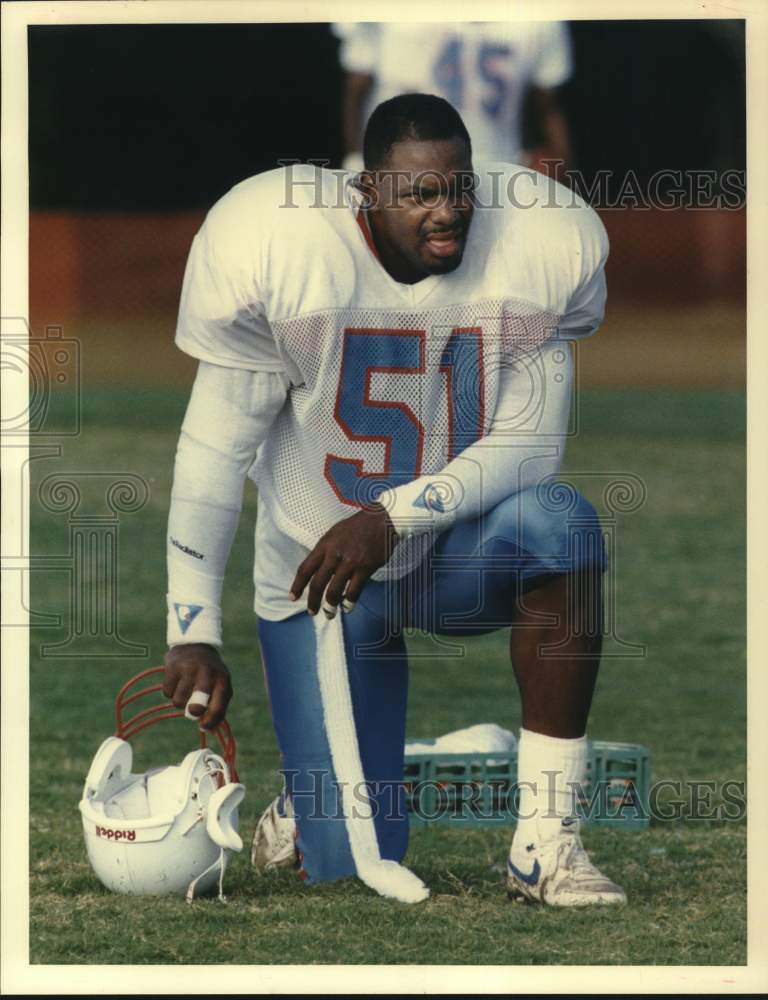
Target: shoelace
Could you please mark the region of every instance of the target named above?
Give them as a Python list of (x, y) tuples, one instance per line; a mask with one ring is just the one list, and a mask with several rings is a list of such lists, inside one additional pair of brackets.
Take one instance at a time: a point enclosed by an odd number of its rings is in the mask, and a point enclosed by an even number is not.
[(564, 842), (559, 847), (558, 866), (561, 860), (564, 866), (569, 869), (572, 874), (578, 877), (603, 877), (591, 861), (579, 838), (574, 834), (563, 834), (561, 836)]

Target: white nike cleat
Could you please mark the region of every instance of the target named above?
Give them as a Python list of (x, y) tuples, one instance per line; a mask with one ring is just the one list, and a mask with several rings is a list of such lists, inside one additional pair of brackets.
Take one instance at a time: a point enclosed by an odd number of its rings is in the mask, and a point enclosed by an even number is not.
[(509, 898), (518, 901), (537, 902), (559, 907), (573, 907), (600, 904), (626, 903), (625, 892), (605, 876), (591, 863), (581, 841), (576, 824), (571, 827), (563, 826), (558, 834), (540, 845), (531, 844), (521, 849), (513, 845), (507, 863), (506, 885)]
[(295, 841), (296, 828), (290, 797), (283, 797), (285, 815), (281, 815), (279, 807), (282, 796), (278, 796), (266, 809), (259, 820), (254, 833), (251, 850), (251, 864), (258, 871), (266, 871), (279, 867), (298, 867), (299, 861)]

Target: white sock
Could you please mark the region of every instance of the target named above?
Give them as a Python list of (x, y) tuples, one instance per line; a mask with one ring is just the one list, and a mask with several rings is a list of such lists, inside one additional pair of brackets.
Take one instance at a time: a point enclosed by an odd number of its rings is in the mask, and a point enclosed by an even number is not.
[(518, 750), (519, 816), (512, 844), (512, 850), (523, 850), (531, 844), (539, 845), (560, 832), (562, 819), (576, 817), (576, 805), (572, 784), (576, 782), (584, 784), (586, 776), (588, 740), (586, 736), (576, 739), (560, 739), (521, 729)]

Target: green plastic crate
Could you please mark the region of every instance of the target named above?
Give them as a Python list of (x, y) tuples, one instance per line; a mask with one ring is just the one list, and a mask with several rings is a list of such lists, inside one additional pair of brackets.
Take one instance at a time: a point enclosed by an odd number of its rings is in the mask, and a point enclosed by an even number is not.
[[(517, 818), (517, 750), (503, 752), (463, 753), (406, 753), (404, 773), (406, 796), (411, 823), (415, 825), (459, 825), (470, 827), (514, 824)], [(642, 745), (594, 741), (589, 744), (587, 780), (579, 806), (580, 815), (585, 822), (631, 830), (646, 829), (649, 822), (650, 750)]]

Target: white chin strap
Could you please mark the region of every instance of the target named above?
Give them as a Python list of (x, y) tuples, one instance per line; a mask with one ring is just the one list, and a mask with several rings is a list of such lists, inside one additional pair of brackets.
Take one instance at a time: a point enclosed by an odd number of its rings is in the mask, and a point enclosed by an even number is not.
[(221, 847), (219, 856), (213, 863), (196, 877), (189, 885), (186, 894), (186, 901), (191, 904), (195, 897), (195, 892), (198, 882), (218, 866), (219, 866), (218, 900), (223, 903), (227, 902), (226, 898), (223, 893), (223, 881), (227, 862), (225, 849)]
[(335, 774), (340, 787), (344, 816), (352, 854), (359, 878), (382, 896), (408, 903), (421, 902), (429, 896), (429, 890), (415, 874), (398, 862), (381, 859), (373, 819), (373, 811), (368, 796), (356, 734), (345, 653), (341, 616), (328, 620), (323, 614), (314, 617), (316, 634), (318, 673), (325, 723)]
[(194, 899), (196, 888), (200, 881), (219, 865), (219, 880), (218, 899), (222, 902), (227, 902), (223, 892), (223, 881), (227, 863), (227, 850), (242, 851), (243, 843), (232, 822), (232, 814), (244, 797), (245, 787), (238, 783), (230, 783), (218, 789), (211, 795), (207, 805), (206, 824), (207, 833), (220, 850), (219, 857), (190, 883), (186, 893), (187, 902), (191, 903)]

